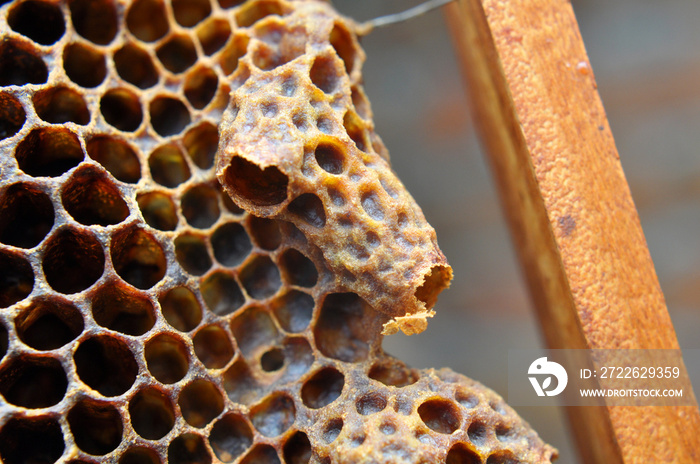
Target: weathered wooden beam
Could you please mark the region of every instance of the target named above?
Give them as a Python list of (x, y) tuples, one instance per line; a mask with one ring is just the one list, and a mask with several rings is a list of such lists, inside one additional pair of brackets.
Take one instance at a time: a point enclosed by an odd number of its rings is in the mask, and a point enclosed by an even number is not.
[[(547, 344), (552, 348), (605, 349), (625, 348), (676, 349), (678, 344), (596, 85), (571, 4), (568, 0), (461, 0), (448, 8), (447, 17), (467, 81), (476, 121), (493, 170), (519, 256)], [(697, 406), (679, 407), (581, 407), (568, 409), (571, 425), (580, 450), (582, 462), (604, 464), (661, 462), (700, 463), (700, 415)]]

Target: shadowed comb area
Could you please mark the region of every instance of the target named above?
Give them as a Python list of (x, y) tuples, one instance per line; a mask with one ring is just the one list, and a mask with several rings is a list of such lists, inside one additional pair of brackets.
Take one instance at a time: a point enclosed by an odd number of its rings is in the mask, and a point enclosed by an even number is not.
[(449, 371), (415, 371), (381, 351), (382, 331), (422, 331), (438, 295), (452, 275), (422, 214), (390, 169), (386, 150), (374, 132), (370, 108), (360, 84), (363, 55), (354, 34), (354, 23), (336, 14), (326, 2), (270, 0), (199, 0), (69, 1), (25, 0), (0, 6), (0, 419), (0, 459), (6, 464), (29, 462), (94, 463), (429, 463), (548, 463), (556, 454), (497, 395), (479, 384)]

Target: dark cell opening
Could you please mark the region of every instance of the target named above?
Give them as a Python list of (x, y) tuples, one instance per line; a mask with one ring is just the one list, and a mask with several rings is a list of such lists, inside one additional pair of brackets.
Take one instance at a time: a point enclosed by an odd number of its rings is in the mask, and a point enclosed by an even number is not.
[(38, 190), (30, 184), (18, 183), (10, 186), (0, 196), (0, 242), (9, 245), (24, 248), (32, 248), (40, 243), (50, 231), (54, 223), (54, 209), (50, 198), (44, 193)]
[(68, 412), (68, 422), (76, 444), (82, 451), (94, 455), (104, 455), (110, 453), (121, 443), (123, 428), (120, 415), (117, 409), (108, 403), (101, 402), (90, 399), (83, 399)]
[(68, 227), (64, 227), (50, 237), (43, 258), (42, 265), (46, 279), (53, 289), (64, 294), (72, 294), (85, 290), (97, 281), (103, 274), (105, 259), (104, 252), (101, 244), (92, 234)]
[(73, 356), (78, 376), (84, 383), (104, 396), (110, 397), (122, 395), (132, 386), (138, 373), (138, 366), (133, 354), (127, 345), (118, 339), (108, 336), (96, 336), (83, 340)]

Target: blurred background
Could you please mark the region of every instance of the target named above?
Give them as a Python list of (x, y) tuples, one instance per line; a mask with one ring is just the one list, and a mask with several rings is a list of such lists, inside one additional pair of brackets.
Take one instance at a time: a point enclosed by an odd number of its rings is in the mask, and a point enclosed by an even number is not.
[[(419, 18), (375, 31), (361, 41), (368, 55), (364, 68), (365, 89), (372, 104), (377, 130), (391, 153), (392, 165), (437, 231), (439, 243), (456, 273), (451, 288), (442, 294), (427, 331), (411, 338), (396, 334), (384, 340), (385, 349), (415, 367), (448, 367), (478, 380), (506, 396), (508, 350), (541, 347), (541, 337), (519, 269), (493, 183), (469, 115), (464, 86), (441, 12), (435, 11)], [(605, 107), (682, 349), (700, 349), (700, 111), (700, 3), (696, 0), (572, 0)], [(546, 441), (560, 449), (562, 463), (579, 463), (562, 410), (555, 408), (517, 408)], [(332, 0), (338, 11), (359, 21), (417, 6), (422, 0)]]

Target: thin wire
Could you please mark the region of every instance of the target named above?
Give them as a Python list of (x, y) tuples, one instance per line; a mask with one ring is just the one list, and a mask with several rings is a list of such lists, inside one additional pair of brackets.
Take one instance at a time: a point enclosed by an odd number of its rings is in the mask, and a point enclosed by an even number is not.
[(362, 31), (361, 35), (365, 35), (377, 27), (381, 27), (392, 24), (408, 20), (421, 15), (450, 3), (455, 0), (430, 0), (402, 12), (378, 17), (367, 21), (361, 24), (360, 27)]

